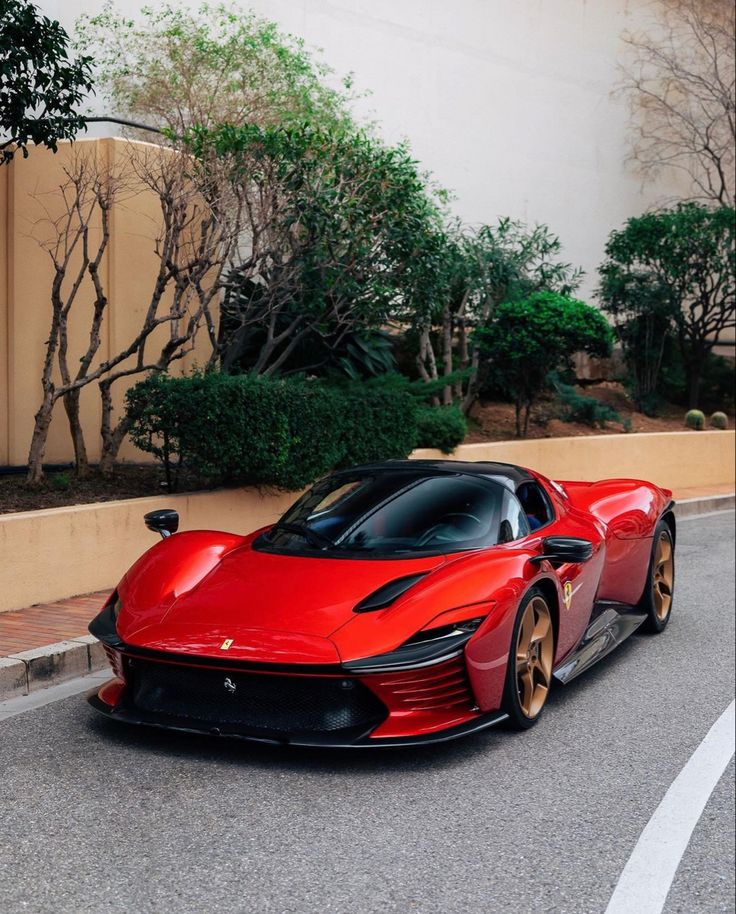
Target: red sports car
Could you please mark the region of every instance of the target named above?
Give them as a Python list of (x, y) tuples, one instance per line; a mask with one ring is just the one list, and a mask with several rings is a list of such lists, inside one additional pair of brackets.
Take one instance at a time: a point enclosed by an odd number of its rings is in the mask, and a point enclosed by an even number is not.
[(212, 531), (176, 532), (179, 520), (174, 510), (146, 514), (146, 524), (165, 538), (134, 563), (89, 628), (103, 643), (116, 676), (89, 699), (95, 708), (119, 721), (282, 744), (346, 746), (394, 746), (447, 740), (503, 722), (526, 729), (539, 719), (554, 679), (566, 683), (605, 656), (640, 625), (654, 633), (663, 631), (671, 614), (674, 579), (675, 520), (670, 492), (644, 481), (553, 482), (532, 471), (508, 464), (418, 461), (391, 461), (333, 473), (302, 495), (277, 524), (245, 536)]

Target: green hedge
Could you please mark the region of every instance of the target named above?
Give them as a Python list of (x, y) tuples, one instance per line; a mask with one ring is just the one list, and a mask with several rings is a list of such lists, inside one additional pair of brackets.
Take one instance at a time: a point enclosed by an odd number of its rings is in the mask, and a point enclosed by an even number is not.
[(417, 447), (424, 448), (437, 448), (448, 455), (464, 440), (468, 430), (467, 422), (460, 409), (454, 406), (444, 406), (440, 407), (421, 407), (418, 412), (417, 419)]
[(306, 380), (275, 380), (244, 375), (233, 376), (214, 373), (174, 379), (165, 375), (152, 376), (133, 387), (127, 394), (127, 413), (131, 423), (131, 438), (139, 448), (156, 456), (163, 463), (170, 487), (175, 486), (178, 467), (185, 467), (203, 479), (255, 485), (271, 485), (296, 491), (336, 467), (348, 466), (382, 459), (407, 457), (417, 440), (417, 401), (407, 392), (349, 385), (337, 388)]

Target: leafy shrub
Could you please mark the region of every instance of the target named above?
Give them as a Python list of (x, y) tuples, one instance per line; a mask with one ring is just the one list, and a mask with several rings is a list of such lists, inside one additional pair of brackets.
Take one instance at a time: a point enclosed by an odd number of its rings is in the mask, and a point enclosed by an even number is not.
[(685, 415), (685, 425), (690, 428), (696, 430), (703, 430), (705, 426), (705, 416), (703, 412), (696, 409), (692, 409)]
[(407, 391), (386, 389), (369, 385), (349, 385), (330, 391), (339, 398), (339, 410), (333, 418), (335, 425), (339, 427), (341, 452), (337, 465), (343, 467), (393, 458), (405, 458), (415, 446), (417, 427), (417, 408), (415, 400)]
[(156, 456), (164, 466), (169, 487), (175, 488), (179, 469), (184, 465), (202, 479), (256, 485), (270, 485), (296, 491), (335, 467), (409, 455), (416, 438), (416, 405), (411, 395), (383, 392), (351, 385), (338, 389), (313, 381), (272, 379), (247, 375), (232, 376), (210, 372), (176, 379), (165, 375), (152, 376), (130, 389), (127, 396), (127, 413), (131, 421), (131, 439), (141, 449)]
[(723, 411), (716, 411), (711, 415), (709, 423), (711, 428), (722, 430), (728, 429), (728, 417)]
[(424, 448), (436, 448), (447, 454), (451, 453), (464, 439), (467, 432), (467, 422), (460, 409), (454, 406), (430, 407), (420, 407), (417, 416), (417, 447)]
[(567, 422), (579, 422), (594, 428), (605, 428), (608, 421), (621, 423), (621, 417), (612, 407), (593, 398), (579, 394), (574, 387), (555, 380), (554, 385), (558, 400), (562, 406), (561, 418)]
[(605, 318), (599, 311), (583, 302), (553, 292), (537, 292), (524, 299), (503, 303), (496, 308), (491, 324), (478, 328), (476, 340), (497, 386), (513, 398), (516, 410), (516, 430), (519, 437), (526, 436), (531, 408), (547, 385), (549, 373), (570, 365), (572, 357), (576, 352), (582, 351), (594, 356), (608, 356), (611, 350), (612, 332)]

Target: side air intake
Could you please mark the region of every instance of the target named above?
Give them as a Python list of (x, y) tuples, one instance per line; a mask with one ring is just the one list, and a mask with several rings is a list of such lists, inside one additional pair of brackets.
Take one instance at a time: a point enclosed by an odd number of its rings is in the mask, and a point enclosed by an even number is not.
[(359, 602), (354, 608), (354, 612), (359, 613), (375, 611), (388, 607), (416, 583), (426, 576), (427, 572), (421, 573), (398, 578), (382, 586)]

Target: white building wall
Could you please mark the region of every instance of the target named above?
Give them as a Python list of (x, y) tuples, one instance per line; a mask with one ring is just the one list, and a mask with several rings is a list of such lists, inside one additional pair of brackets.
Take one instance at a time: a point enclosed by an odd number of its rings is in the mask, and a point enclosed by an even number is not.
[[(627, 111), (622, 100), (612, 97), (623, 52), (622, 31), (645, 25), (653, 9), (649, 0), (434, 0), (252, 0), (244, 3), (324, 51), (324, 59), (340, 74), (354, 72), (356, 89), (372, 92), (356, 104), (360, 113), (379, 122), (388, 140), (408, 139), (419, 161), (455, 194), (454, 209), (467, 223), (491, 222), (501, 215), (548, 224), (562, 238), (565, 258), (587, 271), (582, 294), (591, 295), (607, 234), (627, 218), (677, 194), (677, 188), (665, 184), (644, 187), (626, 164)], [(103, 0), (42, 0), (41, 7), (71, 30), (77, 14), (99, 10)], [(143, 4), (142, 0), (122, 0), (118, 5), (132, 14)]]

